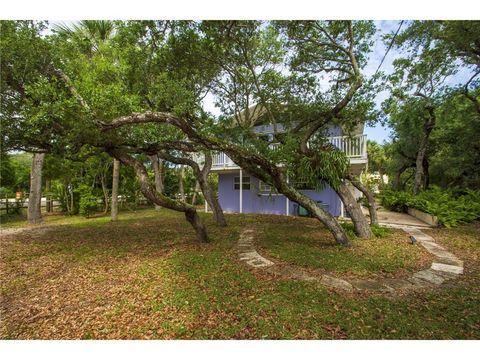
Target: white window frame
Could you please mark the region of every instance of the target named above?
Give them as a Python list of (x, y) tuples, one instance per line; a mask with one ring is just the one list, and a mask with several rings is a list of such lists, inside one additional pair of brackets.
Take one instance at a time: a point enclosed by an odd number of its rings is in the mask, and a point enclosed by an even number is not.
[(282, 196), (282, 194), (278, 193), (278, 191), (272, 186), (263, 182), (264, 181), (259, 180), (259, 195), (264, 196), (268, 195), (269, 196)]
[[(251, 188), (251, 180), (250, 176), (246, 176), (242, 177), (242, 186), (243, 190), (250, 190)], [(237, 191), (240, 191), (240, 176), (235, 176), (233, 182), (233, 189)], [(239, 186), (238, 187), (238, 188), (235, 187)]]
[(259, 183), (259, 191), (262, 193), (270, 193), (272, 190), (272, 186), (260, 180)]

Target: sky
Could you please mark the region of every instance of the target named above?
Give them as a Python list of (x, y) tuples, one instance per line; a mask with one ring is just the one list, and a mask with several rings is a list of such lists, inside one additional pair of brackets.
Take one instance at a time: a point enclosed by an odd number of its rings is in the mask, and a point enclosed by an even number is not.
[[(396, 31), (400, 23), (399, 21), (376, 21), (377, 32), (375, 36), (375, 41), (373, 49), (366, 67), (364, 71), (365, 76), (370, 76), (375, 73), (383, 58), (385, 56), (385, 58), (379, 70), (389, 74), (393, 71), (393, 67), (392, 63), (394, 59), (400, 56), (400, 53), (396, 50), (392, 48), (386, 56), (385, 55), (387, 47), (381, 39), (382, 35), (388, 33)], [(383, 143), (388, 140), (391, 130), (387, 127), (383, 127), (380, 123), (372, 127), (366, 125), (364, 131), (367, 136), (367, 139), (374, 140), (379, 143)], [(384, 91), (377, 95), (376, 100), (377, 107), (379, 108), (381, 104), (388, 96), (388, 92)]]

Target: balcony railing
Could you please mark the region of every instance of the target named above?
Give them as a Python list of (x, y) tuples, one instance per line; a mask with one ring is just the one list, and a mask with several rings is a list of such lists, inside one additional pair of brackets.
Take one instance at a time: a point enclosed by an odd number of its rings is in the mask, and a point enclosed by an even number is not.
[[(348, 158), (355, 159), (367, 159), (367, 150), (366, 146), (367, 140), (366, 135), (357, 135), (352, 137), (344, 136), (329, 137), (329, 142), (339, 149), (345, 153)], [(214, 153), (212, 161), (213, 159), (212, 169), (226, 169), (239, 168), (224, 152), (220, 152), (218, 153)], [(279, 145), (277, 144), (271, 144), (270, 146), (274, 151)]]
[(226, 154), (222, 152), (217, 152), (219, 153), (214, 153), (212, 159), (212, 168), (219, 167), (223, 168), (238, 167)]
[(365, 134), (362, 135), (357, 135), (352, 137), (344, 136), (330, 137), (329, 142), (339, 149), (345, 153), (347, 157), (352, 158), (367, 158), (367, 149), (366, 145), (367, 143), (367, 139)]

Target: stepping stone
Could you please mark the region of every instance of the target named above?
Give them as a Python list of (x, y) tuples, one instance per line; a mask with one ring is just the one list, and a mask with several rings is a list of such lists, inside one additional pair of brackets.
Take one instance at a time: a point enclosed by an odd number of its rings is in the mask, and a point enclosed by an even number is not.
[(244, 253), (246, 252), (250, 252), (255, 251), (254, 247), (250, 245), (246, 244), (244, 245), (238, 245), (237, 248), (239, 251)]
[(442, 246), (432, 241), (422, 241), (421, 244), (427, 251), (447, 251)]
[(314, 281), (318, 280), (318, 278), (313, 276), (308, 273), (304, 271), (298, 270), (294, 270), (291, 275), (292, 275), (293, 278), (304, 281)]
[(459, 275), (457, 274), (445, 272), (434, 270), (438, 275), (444, 278), (446, 279), (444, 280), (449, 280), (456, 279)]
[(421, 242), (421, 245), (430, 253), (435, 256), (439, 258), (443, 258), (452, 260), (453, 261), (458, 260), (455, 255), (454, 255), (446, 250), (441, 246), (437, 244), (429, 242)]
[(283, 277), (291, 277), (292, 270), (290, 268), (281, 266), (272, 266), (268, 268), (267, 267), (266, 271), (272, 274)]
[(256, 259), (250, 260), (246, 262), (247, 264), (256, 268), (260, 267), (264, 267), (273, 265), (274, 263), (264, 258), (261, 257)]
[(425, 234), (419, 235), (414, 234), (415, 238), (420, 242), (423, 242), (428, 241), (434, 243), (435, 241), (432, 237)]
[(408, 233), (408, 234), (416, 236), (427, 236), (420, 230), (415, 228), (409, 227), (410, 228), (404, 227), (401, 228)]
[(457, 274), (463, 274), (463, 266), (458, 266), (445, 264), (441, 263), (433, 262), (430, 269), (434, 270), (448, 273)]
[(392, 291), (392, 289), (388, 287), (387, 287), (380, 282), (375, 280), (366, 280), (358, 279), (356, 280), (351, 280), (350, 282), (353, 286), (355, 288), (358, 290), (367, 290), (386, 291)]
[(240, 260), (250, 260), (255, 258), (259, 256), (259, 255), (256, 251), (252, 251), (250, 252), (245, 252), (240, 254)]
[(432, 287), (435, 285), (427, 281), (423, 280), (419, 278), (412, 277), (406, 280), (412, 284), (414, 288), (419, 288)]
[(384, 279), (380, 281), (383, 285), (387, 287), (395, 290), (399, 290), (410, 289), (415, 288), (415, 285), (411, 282), (407, 280), (401, 279)]
[(253, 240), (252, 240), (244, 239), (246, 240), (242, 240), (237, 243), (240, 245), (251, 245), (253, 244)]
[(330, 275), (323, 275), (313, 276), (309, 272), (290, 266), (275, 265), (275, 263), (261, 256), (255, 249), (254, 245), (253, 230), (245, 230), (240, 236), (237, 246), (239, 259), (249, 265), (255, 268), (265, 268), (266, 271), (272, 274), (304, 281), (317, 281), (321, 284), (338, 289), (347, 291), (360, 290), (383, 291), (392, 291), (405, 289), (411, 289), (430, 288), (436, 285), (441, 285), (447, 279), (455, 279), (458, 275), (463, 274), (463, 261), (459, 259), (440, 245), (430, 236), (425, 234), (418, 228), (399, 225), (390, 227), (399, 227), (409, 234), (415, 236), (417, 240), (428, 252), (436, 257), (436, 260), (432, 263), (431, 268), (414, 273), (412, 277), (408, 279), (381, 279), (377, 280), (367, 279), (359, 279), (347, 281)]
[(324, 284), (324, 285), (348, 291), (353, 291), (353, 286), (348, 282), (344, 280), (340, 279), (327, 275), (323, 275), (321, 279), (320, 278), (320, 283)]
[(443, 283), (445, 279), (436, 272), (434, 270), (428, 269), (427, 270), (423, 270), (413, 274), (413, 278), (414, 278), (426, 281), (436, 285), (439, 285)]
[(453, 257), (448, 258), (442, 257), (438, 257), (434, 260), (438, 263), (456, 266), (464, 268), (463, 267), (463, 261), (458, 259), (459, 258)]

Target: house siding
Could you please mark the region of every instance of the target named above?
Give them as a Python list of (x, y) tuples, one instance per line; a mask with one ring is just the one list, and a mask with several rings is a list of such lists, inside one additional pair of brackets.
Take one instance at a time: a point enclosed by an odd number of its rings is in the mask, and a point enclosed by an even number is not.
[[(243, 171), (243, 177), (250, 176), (250, 190), (243, 190), (243, 213), (253, 213), (276, 214), (286, 215), (286, 197), (283, 195), (278, 195), (260, 194), (259, 188), (260, 180)], [(239, 177), (239, 171), (228, 173), (220, 173), (218, 189), (220, 205), (225, 212), (240, 212), (240, 190), (234, 190), (234, 177)], [(312, 190), (299, 190), (314, 201), (320, 201), (328, 206), (329, 212), (334, 216), (340, 216), (340, 199), (333, 189), (327, 185), (323, 190), (319, 192)], [(297, 204), (289, 200), (289, 215), (296, 215)]]

